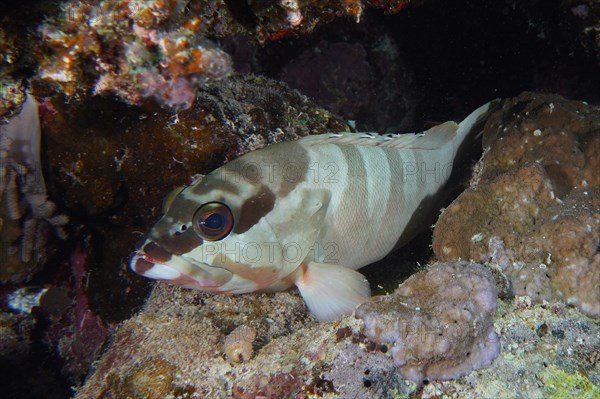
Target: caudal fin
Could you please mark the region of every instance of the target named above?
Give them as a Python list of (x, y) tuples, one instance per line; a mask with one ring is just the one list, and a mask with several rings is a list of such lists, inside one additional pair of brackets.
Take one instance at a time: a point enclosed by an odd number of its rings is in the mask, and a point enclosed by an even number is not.
[(319, 321), (333, 321), (342, 316), (351, 314), (356, 307), (370, 298), (370, 290), (368, 282), (364, 276), (357, 271), (336, 265), (311, 262), (299, 273), (295, 283), (308, 307)]
[(491, 114), (500, 108), (501, 103), (501, 99), (495, 99), (481, 106), (467, 116), (464, 120), (459, 123), (457, 133), (457, 138), (459, 143), (463, 141), (465, 137), (474, 132), (476, 138), (480, 134), (484, 123)]

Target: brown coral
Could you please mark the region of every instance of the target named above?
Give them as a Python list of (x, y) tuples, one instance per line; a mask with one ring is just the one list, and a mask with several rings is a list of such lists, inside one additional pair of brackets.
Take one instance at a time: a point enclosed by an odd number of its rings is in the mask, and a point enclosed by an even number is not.
[(513, 282), (517, 295), (530, 295), (537, 301), (559, 298), (578, 307), (582, 312), (594, 317), (600, 316), (600, 211), (600, 186), (598, 158), (594, 152), (600, 140), (600, 109), (581, 102), (564, 100), (560, 96), (525, 94), (504, 103), (503, 112), (492, 117), (484, 132), (484, 145), (489, 148), (479, 164), (480, 173), (473, 187), (467, 190), (443, 212), (434, 230), (433, 247), (437, 256), (443, 260), (460, 258), (496, 262)]

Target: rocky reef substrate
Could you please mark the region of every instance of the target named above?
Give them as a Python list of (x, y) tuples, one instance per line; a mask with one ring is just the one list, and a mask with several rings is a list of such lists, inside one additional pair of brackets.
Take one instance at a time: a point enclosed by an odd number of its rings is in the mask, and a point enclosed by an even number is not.
[(401, 284), (395, 292), (375, 298), (358, 308), (356, 315), (333, 323), (318, 323), (310, 316), (297, 292), (235, 296), (215, 296), (158, 284), (141, 312), (122, 324), (94, 371), (76, 397), (147, 397), (276, 398), (341, 397), (366, 398), (415, 397), (505, 398), (591, 397), (600, 394), (600, 323), (594, 317), (599, 285), (592, 280), (598, 275), (597, 220), (595, 167), (592, 152), (598, 138), (596, 120), (600, 113), (590, 105), (553, 96), (526, 93), (509, 101), (488, 120), (484, 132), (485, 154), (479, 163), (471, 187), (443, 212), (434, 232), (434, 248), (440, 259), (472, 259), (480, 263), (453, 261), (430, 265)]

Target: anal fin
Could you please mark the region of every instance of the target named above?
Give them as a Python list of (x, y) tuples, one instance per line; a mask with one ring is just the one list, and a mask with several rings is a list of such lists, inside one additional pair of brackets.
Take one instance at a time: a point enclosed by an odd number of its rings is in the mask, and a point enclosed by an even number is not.
[(368, 282), (364, 276), (358, 272), (338, 265), (310, 262), (310, 263), (302, 265), (294, 282), (311, 312), (315, 315), (319, 321), (331, 321), (352, 313), (356, 307), (370, 298), (370, 290)]

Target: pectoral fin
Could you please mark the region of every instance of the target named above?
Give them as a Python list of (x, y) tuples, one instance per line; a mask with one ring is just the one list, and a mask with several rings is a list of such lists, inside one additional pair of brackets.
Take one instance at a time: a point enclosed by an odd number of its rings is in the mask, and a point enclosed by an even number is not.
[(364, 276), (358, 272), (338, 265), (311, 262), (302, 265), (294, 282), (311, 312), (321, 321), (331, 321), (352, 313), (356, 307), (370, 298), (370, 290), (368, 282)]

